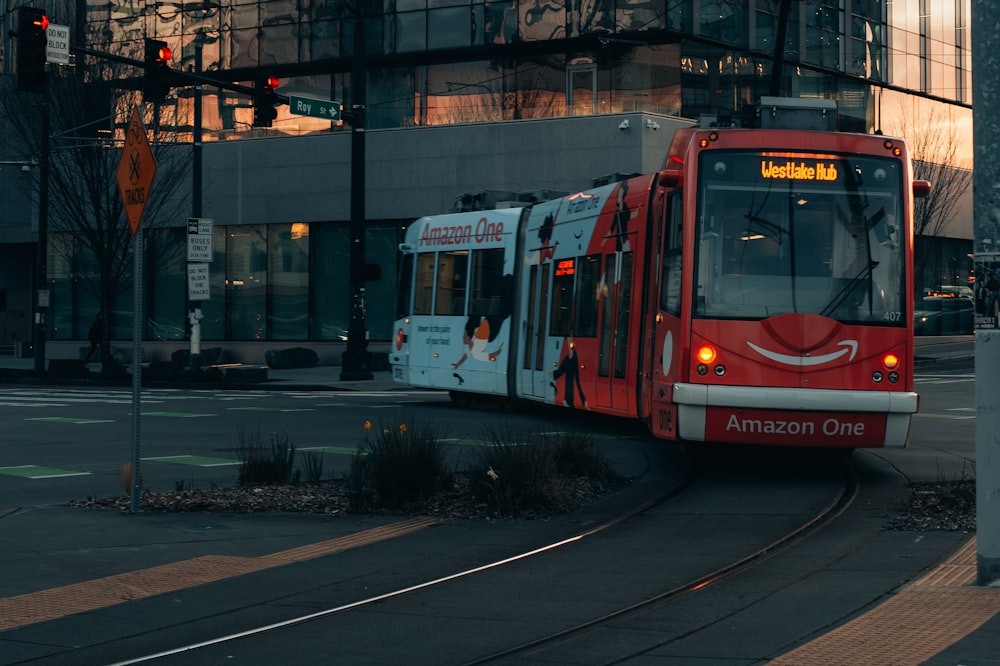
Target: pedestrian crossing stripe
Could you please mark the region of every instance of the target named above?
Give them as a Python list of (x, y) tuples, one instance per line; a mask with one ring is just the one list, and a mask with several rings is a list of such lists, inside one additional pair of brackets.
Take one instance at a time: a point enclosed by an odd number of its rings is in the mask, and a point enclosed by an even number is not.
[(230, 466), (239, 464), (238, 462), (228, 459), (190, 455), (177, 455), (178, 456), (143, 457), (142, 460), (147, 461), (153, 461), (166, 462), (203, 467), (213, 467)]
[(40, 421), (58, 423), (87, 424), (102, 423), (113, 423), (114, 419), (92, 419), (76, 417), (37, 417), (24, 420), (36, 421)]
[(297, 412), (316, 411), (314, 408), (290, 408), (268, 407), (262, 407), (250, 406), (248, 407), (238, 407), (226, 408), (230, 411), (246, 411), (269, 412)]
[(304, 447), (297, 450), (304, 451), (338, 454), (351, 455), (360, 450), (356, 447), (319, 446), (321, 447)]
[(973, 415), (963, 415), (945, 414), (923, 413), (916, 413), (913, 417), (918, 417), (936, 419), (961, 420), (968, 420), (977, 418)]
[(90, 472), (76, 472), (67, 470), (30, 465), (7, 467), (0, 467), (0, 474), (30, 479), (41, 479), (65, 477), (90, 475)]
[(191, 418), (204, 417), (217, 416), (217, 414), (194, 413), (178, 412), (142, 412), (142, 416), (177, 418)]

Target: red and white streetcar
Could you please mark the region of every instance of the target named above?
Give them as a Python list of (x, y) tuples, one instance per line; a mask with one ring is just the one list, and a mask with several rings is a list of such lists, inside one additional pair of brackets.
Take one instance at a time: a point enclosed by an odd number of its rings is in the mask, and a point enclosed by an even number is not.
[(459, 401), (468, 394), (486, 394), (640, 419), (660, 439), (834, 448), (905, 447), (918, 398), (913, 388), (913, 199), (930, 190), (927, 181), (915, 181), (904, 141), (884, 136), (781, 127), (783, 113), (794, 126), (831, 114), (830, 104), (767, 98), (760, 104), (757, 127), (692, 127), (675, 130), (663, 170), (529, 206), (426, 217), (412, 223), (403, 244), (396, 335), (390, 355), (395, 380), (408, 385), (446, 389)]

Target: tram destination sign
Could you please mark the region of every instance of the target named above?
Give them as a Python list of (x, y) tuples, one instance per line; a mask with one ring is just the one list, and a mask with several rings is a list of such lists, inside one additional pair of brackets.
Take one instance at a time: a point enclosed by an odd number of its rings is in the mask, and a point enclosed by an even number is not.
[(339, 102), (289, 95), (289, 110), (291, 114), (320, 118), (336, 122), (341, 119), (341, 105)]

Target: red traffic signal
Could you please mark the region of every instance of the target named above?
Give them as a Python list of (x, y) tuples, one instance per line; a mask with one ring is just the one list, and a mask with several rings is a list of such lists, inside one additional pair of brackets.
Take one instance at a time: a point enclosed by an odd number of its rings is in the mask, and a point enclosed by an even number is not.
[(255, 81), (253, 99), (253, 127), (270, 127), (277, 116), (275, 105), (280, 102), (275, 90), (280, 84), (278, 77), (273, 75), (259, 76)]
[(143, 94), (146, 101), (157, 103), (163, 103), (170, 92), (172, 75), (169, 65), (172, 55), (172, 51), (164, 41), (146, 38), (145, 43)]
[(170, 60), (172, 59), (172, 50), (165, 46), (160, 46), (153, 55), (154, 62), (163, 65), (168, 65)]
[(41, 92), (45, 89), (46, 75), (45, 65), (46, 63), (47, 35), (46, 31), (49, 23), (46, 13), (43, 9), (23, 6), (18, 8), (17, 53), (16, 65), (17, 71), (17, 90), (25, 92)]

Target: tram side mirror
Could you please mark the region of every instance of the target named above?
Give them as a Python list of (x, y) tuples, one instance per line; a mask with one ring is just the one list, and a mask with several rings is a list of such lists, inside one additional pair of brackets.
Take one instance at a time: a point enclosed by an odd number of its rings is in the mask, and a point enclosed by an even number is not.
[(672, 169), (668, 168), (659, 172), (658, 179), (658, 184), (663, 187), (668, 188), (680, 188), (683, 184), (683, 171), (679, 169)]
[(912, 184), (914, 197), (919, 198), (923, 198), (929, 195), (932, 186), (930, 182), (926, 180), (914, 180)]

